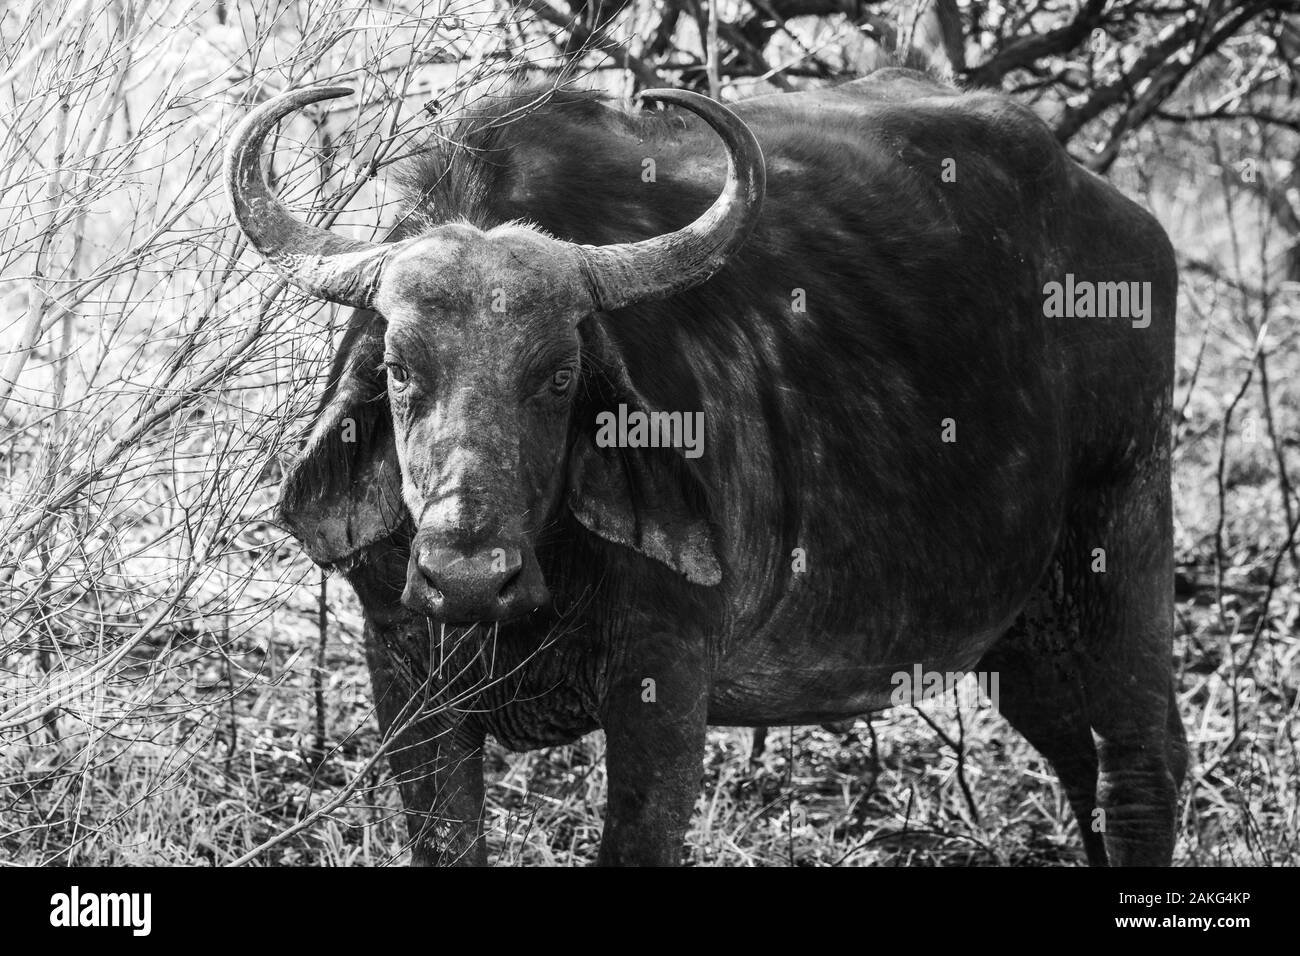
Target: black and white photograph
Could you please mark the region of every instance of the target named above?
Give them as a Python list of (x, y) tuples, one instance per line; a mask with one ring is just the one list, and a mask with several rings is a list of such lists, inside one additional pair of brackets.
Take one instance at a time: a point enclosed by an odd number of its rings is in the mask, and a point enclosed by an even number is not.
[[(1173, 866), (1087, 903), (1098, 925), (1239, 931), (1253, 926), (1240, 872), (1300, 864), (1300, 0), (11, 0), (0, 7), (0, 877), (68, 872), (31, 922), (149, 936), (149, 898), (90, 875), (228, 868), (230, 888), (266, 869), (681, 867), (1019, 871)], [(1195, 889), (1174, 874), (1214, 869), (1220, 881)]]

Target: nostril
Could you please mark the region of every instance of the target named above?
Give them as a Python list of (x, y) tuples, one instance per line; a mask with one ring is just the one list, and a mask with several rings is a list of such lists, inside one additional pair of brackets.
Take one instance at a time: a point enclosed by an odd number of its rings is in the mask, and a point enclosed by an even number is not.
[(503, 579), (498, 590), (499, 596), (503, 598), (507, 597), (509, 593), (520, 581), (522, 574), (522, 564), (520, 567), (503, 575)]
[(443, 588), (444, 582), (428, 569), (421, 566), (419, 570), (419, 581), (413, 583), (418, 590), (422, 592), (427, 599), (435, 602), (443, 599), (445, 595)]
[(444, 548), (430, 548), (419, 551), (417, 564), (423, 576), (436, 586), (443, 580), (456, 577), (466, 560), (466, 556), (456, 550)]

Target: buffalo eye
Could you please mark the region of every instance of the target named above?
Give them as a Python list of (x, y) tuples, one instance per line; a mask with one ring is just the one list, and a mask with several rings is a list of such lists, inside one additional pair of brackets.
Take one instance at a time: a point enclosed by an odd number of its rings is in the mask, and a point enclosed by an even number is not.
[(408, 371), (405, 366), (393, 361), (385, 361), (385, 365), (395, 390), (400, 390), (405, 387), (409, 379)]
[(573, 381), (573, 371), (567, 368), (563, 368), (554, 372), (551, 378), (550, 387), (555, 394), (560, 395), (567, 393)]

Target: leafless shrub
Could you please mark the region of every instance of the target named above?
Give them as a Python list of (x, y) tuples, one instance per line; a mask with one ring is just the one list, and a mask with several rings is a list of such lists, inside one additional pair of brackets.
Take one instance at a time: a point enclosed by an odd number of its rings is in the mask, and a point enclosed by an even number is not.
[[(286, 122), (270, 162), (276, 188), (294, 205), (329, 227), (374, 239), (393, 210), (381, 170), (445, 129), (453, 106), (508, 83), (522, 67), (546, 62), (490, 4), (403, 3), (379, 6), (305, 2), (173, 3), (126, 0), (92, 8), (80, 0), (10, 5), (0, 15), (0, 166), (0, 299), (6, 304), (0, 392), (0, 444), (5, 480), (0, 493), (0, 780), (0, 844), (30, 861), (95, 858), (133, 832), (130, 819), (184, 776), (204, 776), (194, 762), (233, 758), (248, 700), (277, 691), (294, 694), (329, 662), (309, 650), (297, 620), (310, 617), (327, 587), (268, 521), (281, 461), (293, 452), (339, 320), (333, 308), (302, 299), (263, 271), (230, 221), (220, 179), (221, 153), (231, 127), (257, 102), (283, 89), (315, 83), (347, 83), (358, 94), (340, 108)], [(112, 777), (132, 794), (113, 801), (119, 819), (107, 819), (86, 793)], [(342, 624), (356, 638), (359, 626), (340, 593)], [(305, 734), (282, 754), (307, 755)]]

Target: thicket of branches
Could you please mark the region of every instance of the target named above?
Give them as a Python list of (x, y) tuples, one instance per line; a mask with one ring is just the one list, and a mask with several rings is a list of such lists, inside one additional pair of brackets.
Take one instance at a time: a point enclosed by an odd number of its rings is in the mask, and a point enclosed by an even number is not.
[[(833, 83), (896, 61), (929, 67), (969, 86), (1004, 89), (1035, 108), (1079, 161), (1146, 200), (1171, 227), (1183, 264), (1178, 443), (1181, 688), (1198, 764), (1181, 853), (1196, 859), (1297, 858), (1297, 524), (1297, 294), (1300, 289), (1300, 76), (1300, 2), (1042, 0), (1028, 3), (824, 0), (531, 0), (339, 3), (322, 0), (111, 0), (26, 0), (0, 9), (0, 745), (0, 853), (27, 862), (290, 859), (387, 860), (402, 852), (359, 661), (360, 624), (347, 595), (323, 581), (268, 519), (283, 461), (295, 451), (341, 316), (283, 288), (245, 248), (220, 191), (220, 152), (231, 129), (253, 104), (296, 85), (344, 82), (358, 95), (283, 125), (270, 166), (277, 190), (316, 223), (376, 239), (397, 215), (386, 171), (431, 136), (447, 135), (457, 109), (527, 73), (601, 87), (624, 99), (646, 86), (683, 85), (726, 98)], [(933, 826), (981, 827), (964, 774), (972, 742), (961, 723), (933, 724), (950, 765)], [(907, 788), (883, 795), (871, 828), (896, 828)], [(538, 758), (499, 767), (506, 793)], [(506, 839), (519, 859), (540, 839), (532, 831)], [(511, 826), (518, 809), (504, 796), (493, 808)]]

